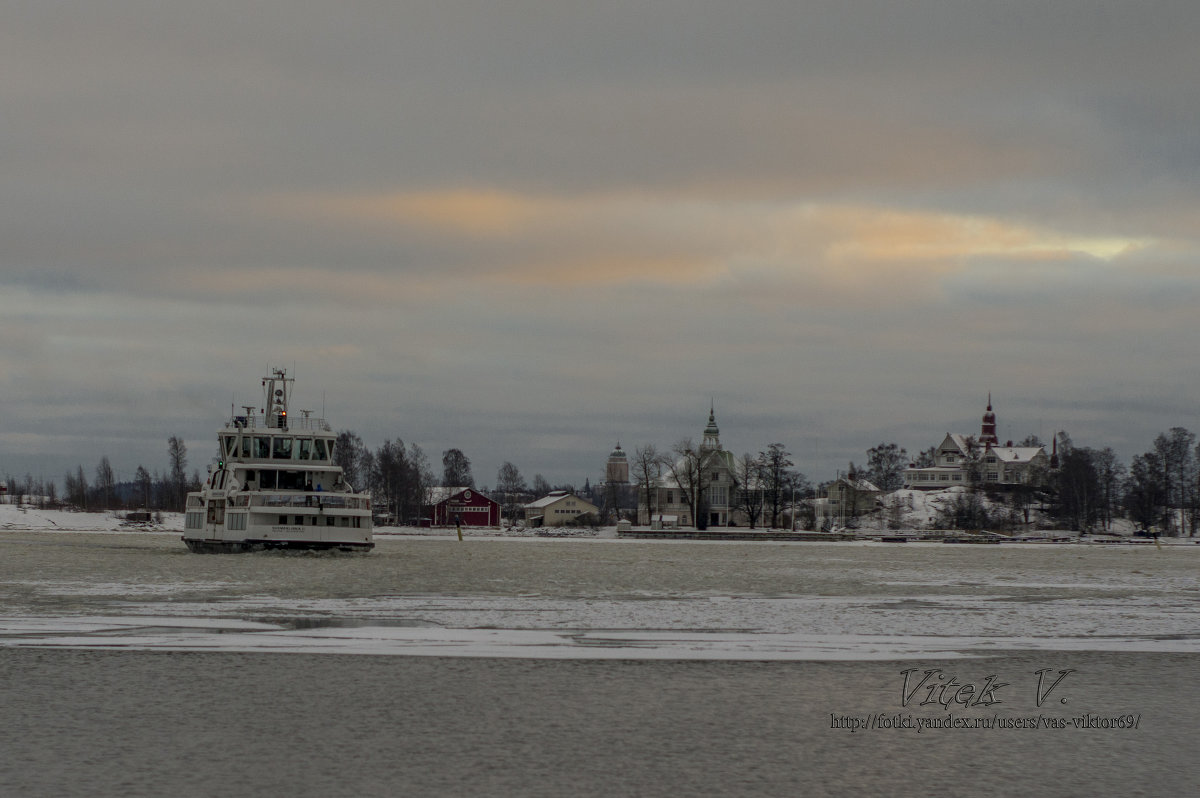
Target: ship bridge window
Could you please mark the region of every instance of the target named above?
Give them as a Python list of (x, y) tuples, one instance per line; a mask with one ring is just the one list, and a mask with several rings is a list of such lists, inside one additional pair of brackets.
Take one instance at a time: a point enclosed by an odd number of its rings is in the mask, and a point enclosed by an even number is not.
[(250, 458), (252, 449), (252, 438), (249, 436), (243, 436), (241, 440), (241, 456), (244, 458)]
[(270, 438), (266, 436), (254, 436), (254, 452), (253, 456), (256, 458), (270, 458)]
[(312, 440), (308, 438), (298, 438), (298, 456), (300, 460), (310, 460), (312, 453)]
[(227, 458), (231, 458), (237, 455), (236, 447), (237, 447), (236, 441), (238, 439), (233, 435), (223, 436), (223, 450)]
[[(329, 455), (327, 454), (326, 441), (325, 439), (318, 438), (314, 440), (315, 450), (315, 459), (321, 461), (325, 461)], [(331, 454), (332, 447), (329, 447), (329, 451)]]
[(278, 473), (278, 479), (277, 488), (284, 490), (301, 490), (305, 489), (306, 485), (304, 478), (301, 472), (295, 471), (283, 471)]
[(273, 459), (291, 459), (293, 446), (293, 439), (290, 437), (277, 436), (274, 439)]

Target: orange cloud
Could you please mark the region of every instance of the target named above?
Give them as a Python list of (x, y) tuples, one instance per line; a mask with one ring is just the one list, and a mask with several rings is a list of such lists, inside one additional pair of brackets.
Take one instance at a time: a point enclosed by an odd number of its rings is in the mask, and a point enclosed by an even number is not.
[(402, 192), (385, 194), (335, 195), (304, 194), (270, 198), (265, 206), (274, 212), (322, 219), (340, 224), (351, 223), (373, 225), (384, 223), (413, 227), (429, 227), (449, 233), (488, 237), (514, 234), (552, 214), (559, 204), (552, 200), (485, 189), (447, 189), (421, 192)]
[[(564, 195), (533, 195), (475, 188), (366, 195), (308, 195), (270, 200), (272, 210), (354, 227), (387, 225), (387, 236), (404, 238), (409, 230), (440, 233), (431, 246), (442, 247), (455, 269), (441, 273), (415, 265), (406, 278), (436, 292), (469, 276), (496, 287), (552, 284), (558, 289), (594, 286), (660, 284), (697, 289), (718, 285), (736, 287), (742, 283), (827, 303), (860, 291), (905, 296), (928, 295), (944, 277), (967, 268), (971, 258), (998, 257), (1037, 263), (1077, 257), (1081, 253), (1107, 260), (1147, 244), (1139, 239), (1084, 237), (1000, 218), (863, 205), (830, 205), (705, 194), (604, 193)], [(391, 290), (386, 277), (359, 275), (346, 278), (368, 292)]]
[(1099, 258), (1108, 259), (1145, 244), (1145, 240), (1114, 237), (1086, 237), (1014, 223), (1003, 219), (964, 215), (897, 211), (889, 209), (853, 207), (826, 208), (821, 214), (838, 236), (827, 252), (833, 262), (850, 259), (876, 262), (897, 261), (944, 261), (976, 256), (996, 256), (1056, 260), (1082, 253)]

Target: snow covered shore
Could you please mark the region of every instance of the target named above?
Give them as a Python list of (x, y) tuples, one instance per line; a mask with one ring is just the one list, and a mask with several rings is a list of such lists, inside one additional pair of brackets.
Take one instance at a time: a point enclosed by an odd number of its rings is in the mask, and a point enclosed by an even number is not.
[(108, 512), (96, 513), (61, 510), (44, 510), (24, 505), (0, 504), (0, 530), (43, 531), (128, 532), (138, 530), (157, 532), (182, 532), (183, 515), (176, 513), (152, 513), (153, 518), (161, 518), (161, 522), (132, 524), (127, 522), (123, 512)]

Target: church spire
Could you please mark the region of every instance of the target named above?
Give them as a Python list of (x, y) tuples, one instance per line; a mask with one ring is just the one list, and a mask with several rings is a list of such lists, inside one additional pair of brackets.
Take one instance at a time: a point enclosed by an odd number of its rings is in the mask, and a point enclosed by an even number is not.
[(709, 449), (720, 449), (719, 433), (719, 429), (715, 421), (715, 404), (710, 402), (710, 413), (703, 437), (702, 448)]
[(998, 445), (998, 438), (996, 432), (996, 417), (992, 407), (992, 400), (990, 391), (989, 391), (986, 411), (982, 419), (981, 432), (979, 440), (981, 444), (985, 446), (989, 444), (994, 445)]

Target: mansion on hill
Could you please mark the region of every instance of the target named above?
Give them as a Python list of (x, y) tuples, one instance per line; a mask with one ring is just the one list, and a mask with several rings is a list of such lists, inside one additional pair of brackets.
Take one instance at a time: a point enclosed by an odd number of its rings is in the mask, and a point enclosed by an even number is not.
[(935, 451), (933, 464), (921, 466), (912, 463), (903, 473), (904, 488), (932, 490), (972, 483), (973, 471), (979, 485), (1001, 487), (1028, 484), (1037, 480), (1038, 475), (1057, 467), (1057, 441), (1048, 456), (1044, 446), (1013, 446), (1011, 440), (1001, 447), (996, 434), (996, 418), (989, 395), (987, 408), (982, 420), (981, 430), (978, 438), (948, 433)]

